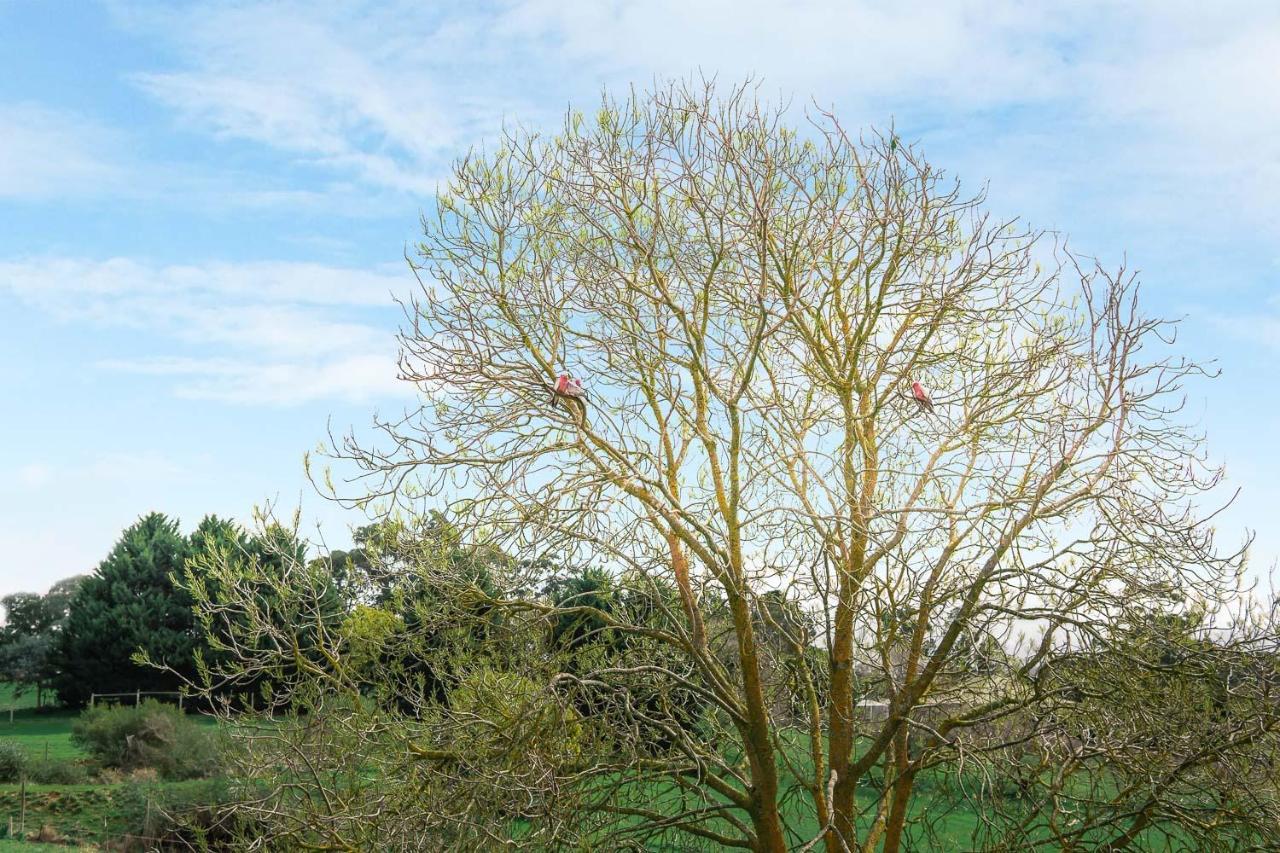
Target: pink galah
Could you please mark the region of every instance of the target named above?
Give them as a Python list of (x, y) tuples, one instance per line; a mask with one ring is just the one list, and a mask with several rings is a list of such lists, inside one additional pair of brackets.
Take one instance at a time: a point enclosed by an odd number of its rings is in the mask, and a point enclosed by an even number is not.
[(586, 394), (581, 380), (572, 377), (567, 374), (560, 374), (552, 387), (552, 399), (559, 397), (574, 399), (586, 398)]
[(921, 410), (932, 413), (934, 409), (933, 403), (929, 394), (919, 381), (913, 381), (911, 384), (911, 393), (913, 398), (919, 406)]

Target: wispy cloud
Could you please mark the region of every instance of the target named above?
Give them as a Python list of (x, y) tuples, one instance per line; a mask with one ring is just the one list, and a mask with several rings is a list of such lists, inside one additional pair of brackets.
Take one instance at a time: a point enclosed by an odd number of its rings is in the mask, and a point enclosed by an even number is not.
[(519, 102), (479, 79), (488, 76), (491, 83), (515, 69), (507, 66), (500, 75), (487, 58), (475, 53), (477, 30), (466, 26), (466, 13), (434, 14), (421, 5), (373, 4), (359, 8), (319, 8), (312, 4), (283, 3), (260, 6), (232, 4), (178, 10), (166, 7), (126, 8), (120, 15), (130, 25), (174, 43), (186, 60), (184, 68), (136, 73), (133, 79), (142, 89), (177, 112), (185, 123), (221, 137), (255, 141), (292, 154), (300, 161), (350, 175), (370, 185), (421, 194), (432, 193), (447, 164), (459, 150), (499, 125), (503, 112)]
[[(980, 163), (988, 170), (965, 176), (980, 181), (997, 168), (1015, 198), (1044, 192), (1044, 164), (1066, 163), (1078, 188), (1141, 217), (1184, 215), (1191, 204), (1216, 210), (1233, 226), (1276, 228), (1270, 206), (1280, 181), (1280, 7), (1241, 0), (1210, 4), (1164, 0), (1117, 5), (1099, 0), (1029, 4), (1015, 0), (973, 0), (888, 4), (866, 0), (817, 0), (784, 4), (762, 0), (513, 0), (463, 9), (416, 3), (359, 3), (323, 8), (294, 3), (123, 7), (121, 20), (177, 48), (177, 66), (136, 74), (136, 82), (190, 125), (223, 137), (253, 141), (373, 187), (429, 193), (458, 152), (489, 137), (506, 117), (535, 125), (554, 117), (570, 99), (587, 108), (601, 85), (644, 84), (655, 75), (715, 74), (730, 81), (758, 74), (769, 91), (838, 104), (851, 122), (885, 122), (895, 115), (944, 138), (952, 128), (956, 163)], [(1171, 211), (1167, 195), (1176, 186), (1188, 203)], [(982, 154), (1000, 144), (1002, 162), (994, 166)]]
[(17, 482), (23, 487), (37, 489), (44, 487), (52, 481), (53, 473), (49, 466), (41, 463), (33, 462), (20, 466), (15, 473)]
[(1267, 305), (1248, 313), (1224, 313), (1217, 311), (1209, 311), (1205, 312), (1209, 321), (1215, 329), (1235, 340), (1242, 341), (1271, 350), (1280, 355), (1280, 295), (1268, 301)]
[(398, 317), (391, 295), (405, 290), (406, 276), (390, 269), (373, 271), (284, 262), (161, 266), (123, 258), (100, 261), (60, 258), (0, 262), (0, 290), (62, 322), (146, 331), (147, 345), (160, 351), (140, 357), (96, 359), (102, 368), (172, 378), (177, 395), (246, 403), (292, 404), (322, 399), (367, 400), (408, 392), (396, 384), (394, 328)]
[[(89, 484), (118, 486), (130, 481), (143, 480), (150, 482), (176, 481), (192, 475), (192, 459), (182, 463), (156, 451), (98, 453), (70, 464), (65, 461), (35, 461), (20, 465), (14, 473), (17, 484), (26, 489), (36, 490), (53, 487), (62, 489)], [(209, 460), (198, 460), (204, 467), (208, 467)]]
[(287, 178), (219, 163), (215, 164), (144, 156), (146, 133), (134, 126), (114, 127), (82, 114), (24, 102), (0, 104), (0, 201), (45, 202), (73, 199), (110, 200), (199, 210), (203, 213), (231, 210), (268, 211), (282, 210), (339, 213), (345, 217), (369, 217), (385, 215), (393, 202), (345, 180), (318, 181), (306, 186), (289, 185)]
[(396, 380), (396, 361), (391, 354), (383, 352), (342, 355), (303, 362), (253, 361), (222, 358), (185, 358), (163, 357), (129, 360), (103, 360), (96, 364), (102, 369), (178, 379), (175, 389), (177, 396), (190, 399), (206, 399), (241, 404), (291, 405), (321, 400), (340, 400), (359, 403), (381, 398), (405, 397), (409, 388)]
[(70, 193), (81, 195), (99, 195), (118, 190), (123, 181), (123, 171), (112, 160), (111, 153), (117, 142), (117, 134), (97, 124), (77, 116), (32, 104), (0, 104), (0, 198), (43, 199)]

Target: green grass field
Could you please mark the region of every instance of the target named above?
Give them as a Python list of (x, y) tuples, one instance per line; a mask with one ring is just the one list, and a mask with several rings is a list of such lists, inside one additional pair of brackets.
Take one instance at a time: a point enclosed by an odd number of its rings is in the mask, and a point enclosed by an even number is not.
[[(70, 842), (97, 843), (139, 833), (148, 811), (147, 800), (155, 802), (182, 800), (189, 802), (200, 802), (216, 783), (209, 780), (195, 780), (186, 782), (163, 782), (68, 785), (28, 785), (26, 789), (25, 829), (28, 836), (47, 824)], [(16, 827), (20, 819), (20, 788), (15, 785), (2, 785), (0, 789), (0, 835), (7, 834), (8, 821), (12, 818)], [(0, 847), (0, 853), (11, 848)]]
[(36, 704), (36, 695), (34, 691), (27, 691), (19, 696), (15, 696), (13, 685), (6, 683), (0, 683), (0, 713), (4, 713), (6, 720), (9, 708), (20, 709), (34, 708)]
[(7, 714), (0, 718), (0, 739), (14, 740), (25, 748), (30, 758), (37, 759), (77, 760), (86, 757), (71, 741), (71, 726), (77, 714), (65, 711), (49, 712), (38, 712), (29, 709), (15, 713), (11, 723)]
[(70, 736), (71, 721), (76, 717), (76, 712), (35, 710), (35, 693), (29, 691), (15, 698), (11, 685), (0, 683), (0, 739), (12, 739), (21, 744), (32, 759), (42, 758), (75, 760), (85, 756), (72, 744)]

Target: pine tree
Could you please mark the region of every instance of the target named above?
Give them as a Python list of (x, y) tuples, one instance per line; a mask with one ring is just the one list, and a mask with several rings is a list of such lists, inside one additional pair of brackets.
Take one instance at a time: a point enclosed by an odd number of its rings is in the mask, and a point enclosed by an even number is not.
[(178, 674), (135, 664), (131, 659), (136, 650), (144, 649), (153, 660), (162, 661), (189, 678), (194, 675), (193, 653), (201, 641), (193, 616), (189, 594), (174, 585), (172, 577), (181, 575), (192, 544), (180, 533), (177, 521), (158, 513), (150, 513), (125, 530), (109, 555), (78, 589), (59, 640), (60, 674), (56, 688), (62, 702), (82, 706), (93, 692), (158, 691), (179, 689), (180, 681)]

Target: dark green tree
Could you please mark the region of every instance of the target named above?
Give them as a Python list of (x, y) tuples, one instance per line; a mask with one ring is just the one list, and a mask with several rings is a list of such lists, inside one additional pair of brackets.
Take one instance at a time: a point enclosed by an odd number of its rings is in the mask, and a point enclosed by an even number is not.
[[(177, 690), (184, 676), (194, 676), (194, 653), (201, 644), (187, 593), (175, 585), (173, 578), (181, 575), (192, 545), (180, 532), (177, 522), (160, 513), (150, 513), (125, 530), (107, 558), (85, 579), (71, 600), (65, 625), (59, 635), (55, 656), (59, 671), (55, 686), (62, 702), (82, 706), (92, 693)], [(166, 662), (170, 670), (137, 665), (131, 658), (137, 650), (144, 650), (152, 660)]]
[(70, 612), (71, 603), (80, 586), (89, 575), (80, 574), (65, 578), (53, 584), (43, 598), (43, 604), (49, 626), (60, 629)]
[(49, 627), (50, 620), (44, 603), (44, 597), (37, 593), (21, 592), (4, 596), (0, 601), (0, 606), (5, 610), (5, 623), (0, 628), (0, 642), (20, 636), (41, 633)]
[(52, 670), (52, 654), (55, 636), (48, 633), (36, 634), (21, 634), (0, 644), (0, 680), (11, 684), (15, 696), (21, 695), (31, 689), (35, 689), (37, 696), (37, 708), (43, 704), (43, 691)]
[[(645, 753), (663, 753), (677, 748), (684, 737), (700, 737), (699, 727), (706, 705), (694, 687), (706, 689), (680, 655), (644, 636), (646, 630), (670, 630), (680, 604), (676, 588), (658, 579), (621, 578), (595, 566), (554, 572), (542, 590), (553, 610), (548, 614), (548, 648), (562, 674), (557, 683), (578, 713), (596, 724), (603, 737), (619, 737)], [(604, 682), (603, 674), (611, 673), (611, 683)]]
[(9, 682), (17, 695), (34, 688), (37, 695), (37, 706), (42, 706), (44, 690), (57, 675), (56, 651), (59, 633), (66, 620), (71, 597), (84, 576), (75, 576), (58, 582), (44, 595), (33, 593), (15, 593), (0, 599), (5, 615), (4, 625), (0, 627), (0, 680)]
[(579, 650), (585, 647), (602, 645), (613, 651), (618, 651), (618, 639), (609, 628), (603, 617), (612, 614), (618, 603), (619, 592), (615, 587), (613, 577), (603, 570), (588, 567), (580, 572), (554, 576), (547, 586), (547, 595), (558, 610), (551, 623), (551, 640), (553, 647), (566, 650)]

